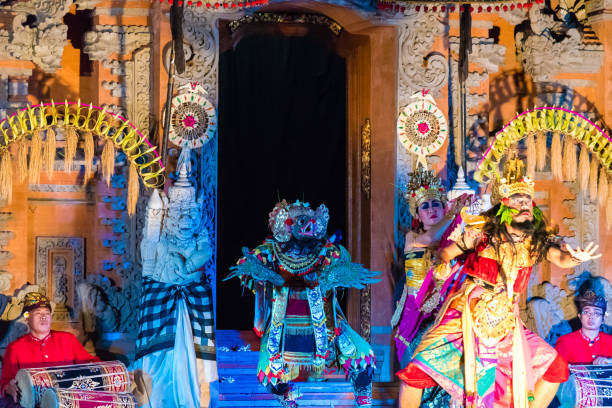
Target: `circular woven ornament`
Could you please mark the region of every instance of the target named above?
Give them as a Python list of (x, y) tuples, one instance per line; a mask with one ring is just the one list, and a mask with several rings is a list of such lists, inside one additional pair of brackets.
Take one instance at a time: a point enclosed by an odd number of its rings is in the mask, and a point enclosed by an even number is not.
[(180, 147), (198, 148), (205, 144), (215, 135), (217, 127), (217, 118), (215, 106), (206, 98), (196, 90), (203, 89), (199, 86), (195, 87), (192, 86), (192, 90), (175, 96), (172, 100), (172, 110), (169, 134), (169, 140), (174, 144)]
[(420, 162), (426, 167), (426, 156), (430, 155), (437, 151), (444, 143), (448, 135), (448, 130), (447, 121), (444, 115), (436, 105), (434, 99), (429, 95), (424, 95), (420, 92), (412, 96), (416, 100), (403, 108), (399, 115), (397, 122), (397, 131), (398, 137), (401, 143), (409, 152), (418, 156)]

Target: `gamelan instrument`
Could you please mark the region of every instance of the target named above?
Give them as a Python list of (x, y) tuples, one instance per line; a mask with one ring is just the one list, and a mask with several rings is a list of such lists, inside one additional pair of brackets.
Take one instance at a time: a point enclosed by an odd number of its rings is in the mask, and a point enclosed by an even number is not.
[(43, 392), (50, 387), (55, 389), (101, 391), (113, 393), (122, 393), (129, 392), (130, 388), (129, 376), (125, 365), (119, 361), (104, 362), (37, 368), (30, 368), (20, 369), (16, 376), (16, 381), (20, 391), (20, 404), (25, 408), (33, 408), (40, 403)]
[(136, 408), (137, 405), (135, 397), (130, 393), (118, 393), (102, 391), (96, 391), (69, 389), (58, 389), (50, 388), (44, 390), (41, 397), (40, 408), (98, 408), (102, 407), (107, 408)]
[(567, 408), (574, 407), (578, 408), (589, 407), (612, 407), (612, 365), (569, 365), (570, 377), (568, 381), (560, 386), (557, 393), (557, 398), (561, 407)]

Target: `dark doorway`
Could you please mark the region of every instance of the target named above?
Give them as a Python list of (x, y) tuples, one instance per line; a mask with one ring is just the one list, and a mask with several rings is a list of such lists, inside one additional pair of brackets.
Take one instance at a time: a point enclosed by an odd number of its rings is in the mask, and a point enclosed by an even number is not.
[(227, 282), (221, 282), (241, 255), (241, 247), (255, 248), (270, 234), (268, 227), (268, 214), (279, 199), (308, 201), (314, 208), (323, 202), (330, 210), (329, 234), (339, 230), (346, 233), (347, 191), (346, 161), (346, 62), (320, 37), (292, 37), (256, 34), (242, 39), (235, 48), (221, 54), (219, 64), (219, 133), (218, 228), (217, 329), (250, 330), (253, 324), (254, 298), (241, 288), (237, 279)]

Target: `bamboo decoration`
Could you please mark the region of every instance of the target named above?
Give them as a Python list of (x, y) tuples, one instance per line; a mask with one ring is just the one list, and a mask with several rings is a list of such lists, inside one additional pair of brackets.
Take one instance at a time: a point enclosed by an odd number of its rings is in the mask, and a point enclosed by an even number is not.
[(78, 133), (74, 127), (67, 127), (65, 131), (65, 146), (64, 167), (66, 172), (70, 173), (72, 171), (74, 156), (75, 158), (78, 142)]
[(535, 177), (536, 163), (536, 145), (535, 138), (533, 132), (530, 132), (527, 136), (526, 142), (527, 158), (527, 174), (531, 177)]
[(563, 181), (576, 181), (576, 176), (577, 166), (575, 145), (573, 141), (568, 138), (566, 138), (564, 142), (563, 157), (562, 169), (563, 171)]
[(102, 171), (102, 175), (104, 180), (109, 187), (111, 178), (114, 173), (115, 155), (115, 147), (113, 142), (110, 138), (105, 140), (101, 158)]
[(11, 204), (12, 200), (12, 176), (13, 176), (11, 155), (9, 150), (5, 148), (2, 152), (0, 156), (0, 200), (7, 203), (7, 204)]
[(84, 154), (85, 166), (84, 185), (88, 182), (92, 176), (92, 172), (93, 160), (95, 151), (95, 147), (92, 133), (87, 131), (84, 135)]
[(29, 184), (39, 184), (40, 180), (40, 173), (42, 165), (42, 139), (41, 130), (37, 130), (33, 132), (30, 149), (30, 156), (28, 170), (28, 180)]
[(608, 178), (604, 168), (602, 166), (599, 174), (598, 197), (599, 205), (605, 208), (607, 207), (606, 202), (607, 197), (608, 199), (608, 189), (609, 187), (608, 182)]
[(589, 178), (589, 197), (591, 201), (596, 201), (597, 197), (598, 177), (599, 167), (597, 160), (593, 159), (591, 162)]
[(43, 155), (46, 166), (46, 170), (50, 179), (54, 178), (53, 177), (56, 152), (56, 137), (55, 132), (52, 128), (48, 128), (46, 134), (46, 140), (44, 146), (44, 153)]
[[(612, 185), (612, 138), (597, 125), (582, 114), (558, 107), (537, 107), (519, 114), (497, 132), (477, 166), (474, 178), (481, 183), (491, 183), (495, 181), (496, 170), (509, 151), (522, 139), (526, 138), (528, 166), (532, 166), (532, 134), (536, 134), (535, 146), (537, 170), (544, 170), (546, 159), (547, 133), (553, 132), (550, 154), (551, 171), (554, 179), (570, 181), (576, 180), (576, 170), (581, 190), (588, 194), (590, 200), (598, 202), (604, 211), (612, 211), (612, 205), (610, 201)], [(576, 144), (579, 150), (577, 159)], [(612, 220), (608, 221), (612, 227)]]
[(17, 145), (17, 171), (18, 181), (22, 183), (25, 181), (28, 176), (28, 141), (24, 138), (19, 141)]
[(127, 203), (128, 215), (132, 216), (135, 212), (139, 194), (140, 186), (139, 182), (139, 178), (136, 166), (132, 163), (130, 163), (128, 183), (127, 199)]
[(562, 149), (560, 135), (558, 132), (554, 132), (551, 148), (551, 170), (553, 178), (557, 180), (562, 180), (563, 175), (562, 172)]
[(589, 181), (589, 176), (590, 168), (589, 155), (587, 149), (581, 148), (580, 151), (578, 167), (579, 181), (579, 185), (585, 195), (588, 191)]
[(547, 134), (543, 131), (539, 131), (537, 137), (536, 143), (537, 169), (538, 171), (542, 171), (546, 168), (547, 140)]

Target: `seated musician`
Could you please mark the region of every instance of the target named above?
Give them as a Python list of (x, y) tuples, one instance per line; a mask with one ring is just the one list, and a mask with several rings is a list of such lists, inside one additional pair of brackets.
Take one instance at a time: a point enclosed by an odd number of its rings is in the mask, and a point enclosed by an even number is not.
[(600, 365), (612, 363), (612, 335), (607, 334), (600, 331), (606, 309), (606, 299), (602, 296), (598, 296), (594, 291), (589, 289), (576, 298), (576, 302), (582, 327), (578, 330), (560, 337), (557, 341), (555, 347), (559, 354), (570, 364), (593, 364)]
[(3, 397), (0, 401), (0, 407), (17, 406), (11, 403), (18, 401), (18, 387), (14, 378), (20, 368), (45, 367), (93, 362), (99, 362), (99, 358), (90, 355), (72, 333), (60, 331), (51, 330), (51, 305), (48, 297), (36, 292), (31, 292), (25, 296), (23, 309), (29, 329), (28, 333), (9, 344), (6, 350), (2, 364), (2, 372), (0, 380), (0, 385)]

